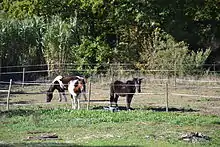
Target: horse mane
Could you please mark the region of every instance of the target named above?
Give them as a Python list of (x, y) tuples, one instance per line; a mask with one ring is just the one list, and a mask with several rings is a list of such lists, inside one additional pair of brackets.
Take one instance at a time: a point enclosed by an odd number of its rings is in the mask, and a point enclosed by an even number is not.
[(130, 80), (126, 81), (126, 84), (134, 84), (136, 82), (133, 80)]

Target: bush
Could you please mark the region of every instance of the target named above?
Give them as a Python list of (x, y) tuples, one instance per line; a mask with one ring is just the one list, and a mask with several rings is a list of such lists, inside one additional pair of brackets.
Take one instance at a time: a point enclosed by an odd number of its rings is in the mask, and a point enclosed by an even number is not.
[(144, 51), (141, 57), (141, 63), (144, 63), (142, 64), (137, 64), (138, 68), (142, 69), (143, 70), (169, 70), (174, 72), (168, 72), (175, 74), (175, 70), (177, 75), (191, 75), (198, 74), (203, 70), (202, 66), (206, 60), (209, 55), (211, 51), (210, 49), (203, 50), (199, 50), (196, 52), (189, 49), (188, 45), (184, 42), (176, 42), (173, 37), (165, 32), (158, 28), (156, 28), (150, 37), (151, 39), (151, 43), (146, 46)]
[(105, 64), (102, 63), (107, 63), (111, 60), (112, 56), (112, 50), (100, 37), (96, 37), (98, 38), (92, 40), (90, 39), (84, 38), (81, 40), (81, 44), (76, 46), (72, 46), (72, 50), (73, 58), (75, 59), (75, 63), (78, 65), (77, 68), (79, 70), (87, 70), (83, 73), (86, 74), (97, 73), (99, 69), (100, 70), (102, 70), (104, 68), (105, 71), (106, 69)]

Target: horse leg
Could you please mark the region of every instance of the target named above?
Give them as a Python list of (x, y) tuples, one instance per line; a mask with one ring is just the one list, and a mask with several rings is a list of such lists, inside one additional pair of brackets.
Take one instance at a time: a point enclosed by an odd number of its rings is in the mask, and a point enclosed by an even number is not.
[(80, 100), (78, 95), (77, 100), (77, 108), (79, 111), (80, 107)]
[(117, 100), (118, 102), (119, 95), (116, 94), (114, 100), (116, 107), (118, 107)]
[(67, 102), (67, 98), (65, 92), (62, 93), (64, 98), (65, 102)]
[[(61, 90), (58, 90), (59, 94), (59, 102), (63, 101), (62, 100), (62, 95), (64, 95), (65, 91), (63, 89), (59, 89)], [(66, 99), (65, 96), (64, 98)]]
[(110, 97), (110, 106), (112, 106), (114, 101), (114, 94), (111, 94)]
[(77, 100), (77, 107), (79, 111), (80, 108), (80, 102), (81, 92), (80, 94), (76, 96)]
[(63, 101), (62, 100), (62, 95), (60, 91), (59, 93), (59, 102)]
[(131, 107), (130, 107), (133, 96), (134, 95), (130, 95), (128, 94), (126, 98), (127, 102), (127, 110), (131, 110)]
[(71, 95), (72, 103), (72, 109), (76, 109), (76, 97)]

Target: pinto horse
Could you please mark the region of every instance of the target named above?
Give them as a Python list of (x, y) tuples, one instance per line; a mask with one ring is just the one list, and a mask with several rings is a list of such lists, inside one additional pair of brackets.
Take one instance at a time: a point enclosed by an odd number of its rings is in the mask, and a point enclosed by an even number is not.
[(84, 88), (83, 88), (82, 92), (86, 101), (87, 98), (86, 97), (85, 91), (86, 93), (86, 83), (84, 78), (83, 77), (75, 76), (68, 76), (64, 77), (60, 76), (57, 76), (53, 81), (50, 86), (46, 93), (46, 102), (51, 102), (51, 101), (53, 97), (53, 92), (56, 90), (58, 90), (59, 94), (59, 100), (61, 103), (62, 99), (62, 95), (64, 98), (66, 102), (67, 100), (65, 93), (65, 90), (69, 89), (68, 88), (69, 82), (73, 80), (78, 80), (80, 79), (82, 81), (83, 85)]
[(72, 101), (72, 109), (80, 109), (80, 100), (81, 92), (83, 92), (84, 88), (85, 83), (84, 85), (83, 81), (85, 80), (81, 79), (75, 79), (77, 80), (73, 80), (69, 81), (68, 86), (68, 90), (71, 95)]
[(112, 106), (114, 102), (117, 108), (118, 106), (117, 102), (118, 100), (119, 96), (124, 97), (126, 97), (127, 109), (127, 110), (131, 110), (132, 108), (130, 107), (133, 96), (136, 91), (136, 88), (139, 93), (141, 92), (141, 84), (142, 78), (133, 78), (133, 80), (129, 80), (124, 83), (125, 82), (119, 81), (118, 80), (113, 83), (111, 83), (110, 88), (110, 106)]

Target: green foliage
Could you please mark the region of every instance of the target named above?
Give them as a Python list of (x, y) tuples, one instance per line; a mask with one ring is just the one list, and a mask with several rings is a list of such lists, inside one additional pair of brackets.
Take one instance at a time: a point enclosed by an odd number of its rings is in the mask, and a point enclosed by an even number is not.
[(62, 18), (55, 16), (57, 17), (53, 17), (53, 21), (50, 22), (46, 24), (45, 31), (44, 36), (43, 34), (44, 54), (45, 59), (46, 57), (46, 61), (48, 64), (52, 64), (50, 68), (51, 69), (53, 69), (53, 66), (57, 65), (59, 69), (60, 68), (61, 68), (64, 63), (68, 62), (72, 62), (74, 59), (72, 56), (70, 48), (73, 45), (77, 43), (77, 41), (76, 39), (78, 34), (75, 33), (75, 24), (74, 20), (70, 20), (70, 22), (64, 21), (60, 19)]
[(103, 6), (103, 0), (80, 0), (81, 4), (81, 9), (91, 9), (93, 13), (97, 13), (100, 9), (101, 6)]
[(212, 50), (208, 49), (204, 51), (202, 50), (200, 50), (196, 52), (194, 51), (190, 51), (190, 52), (185, 54), (185, 56), (181, 61), (177, 67), (177, 69), (180, 75), (196, 75), (203, 74), (203, 69), (202, 67), (208, 57), (211, 52), (211, 51)]
[[(89, 70), (103, 68), (99, 64), (104, 63), (130, 63), (138, 69), (157, 69), (172, 70), (177, 69), (179, 75), (194, 74), (203, 69), (201, 67), (212, 49), (220, 48), (217, 41), (219, 38), (219, 9), (218, 0), (207, 0), (202, 3), (198, 1), (191, 1), (171, 0), (168, 2), (161, 0), (151, 0), (147, 1), (137, 0), (65, 0), (56, 0), (50, 1), (46, 0), (2, 0), (1, 3), (0, 19), (1, 23), (1, 48), (0, 53), (2, 61), (0, 62), (2, 66), (12, 65), (27, 64), (51, 63), (59, 68), (61, 73), (63, 68), (62, 64), (67, 62), (81, 64), (76, 68), (80, 69), (88, 69), (83, 64), (97, 64), (96, 66), (88, 66)], [(204, 50), (209, 47), (210, 50)], [(50, 69), (54, 69), (53, 65)]]
[(146, 47), (144, 53), (141, 57), (142, 57), (142, 63), (147, 63), (143, 65), (138, 64), (137, 66), (140, 68), (146, 69), (171, 70), (176, 70), (178, 75), (186, 75), (199, 74), (202, 70), (202, 66), (205, 62), (211, 51), (210, 49), (204, 50), (206, 51), (200, 50), (196, 52), (192, 50), (189, 49), (187, 44), (183, 42), (176, 42), (173, 37), (168, 34), (157, 27), (153, 32), (150, 38), (152, 43), (147, 46)]
[(37, 1), (35, 0), (23, 0), (19, 1), (9, 0), (3, 0), (2, 6), (3, 4), (3, 10), (7, 11), (10, 17), (14, 18), (18, 18), (21, 19), (26, 18), (32, 16), (33, 16), (34, 10), (37, 3)]
[(42, 60), (43, 62), (42, 56), (41, 45), (42, 21), (40, 18), (35, 18), (35, 17), (31, 19), (27, 19), (23, 21), (20, 21), (12, 19), (0, 19), (1, 23), (0, 27), (1, 43), (1, 61), (2, 65), (6, 66), (7, 65), (18, 65), (33, 64), (31, 63), (37, 64), (41, 63)]
[(97, 37), (96, 40), (92, 41), (88, 39), (85, 39), (85, 38), (81, 40), (82, 43), (78, 46), (73, 46), (72, 49), (73, 58), (75, 59), (75, 62), (78, 66), (79, 64), (78, 69), (81, 70), (87, 70), (85, 74), (90, 74), (94, 73), (98, 71), (99, 67), (101, 67), (102, 63), (109, 63), (112, 57), (112, 51), (110, 47), (103, 41), (102, 41), (100, 37)]
[(64, 1), (56, 0), (51, 1), (45, 0), (3, 0), (2, 5), (3, 10), (7, 13), (10, 18), (16, 18), (23, 19), (35, 16), (39, 16), (50, 17), (54, 15), (60, 15), (61, 13), (62, 18), (68, 18), (74, 16), (74, 12), (76, 7), (80, 4), (79, 0), (62, 0)]

